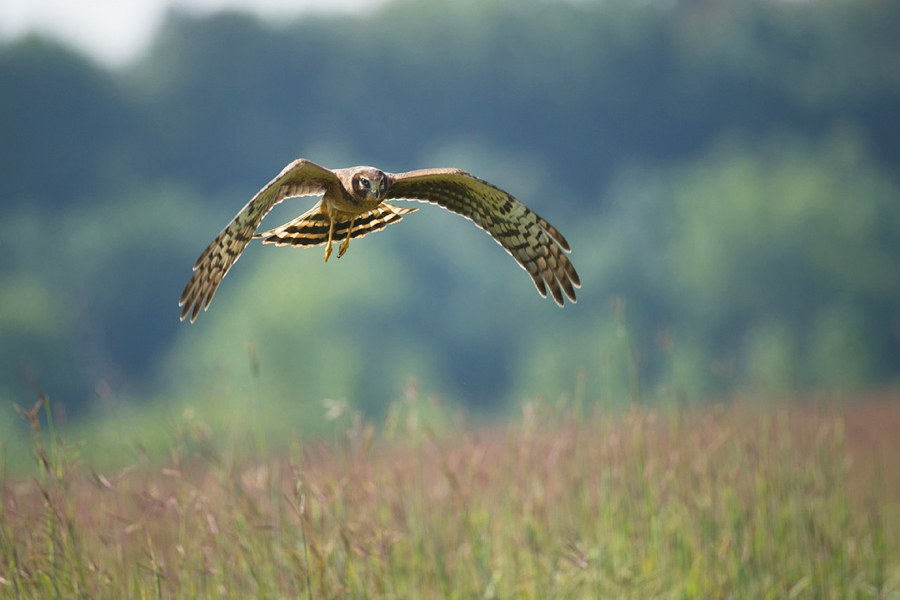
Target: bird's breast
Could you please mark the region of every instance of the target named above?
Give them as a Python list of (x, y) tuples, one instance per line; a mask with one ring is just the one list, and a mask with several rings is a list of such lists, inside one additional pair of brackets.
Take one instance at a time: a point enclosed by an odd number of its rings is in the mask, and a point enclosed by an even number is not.
[(359, 215), (371, 211), (381, 204), (383, 200), (371, 194), (354, 194), (342, 189), (340, 193), (326, 194), (323, 198), (323, 202), (328, 209), (352, 215)]

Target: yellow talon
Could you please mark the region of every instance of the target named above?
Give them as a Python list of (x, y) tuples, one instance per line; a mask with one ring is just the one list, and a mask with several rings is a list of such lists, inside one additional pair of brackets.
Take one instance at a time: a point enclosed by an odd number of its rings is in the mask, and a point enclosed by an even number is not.
[(348, 249), (354, 222), (355, 222), (355, 216), (351, 220), (346, 237), (342, 242), (339, 248), (338, 258), (342, 257)]
[(329, 227), (328, 236), (324, 258), (325, 262), (327, 262), (332, 252), (332, 244), (334, 225), (334, 219), (329, 218)]

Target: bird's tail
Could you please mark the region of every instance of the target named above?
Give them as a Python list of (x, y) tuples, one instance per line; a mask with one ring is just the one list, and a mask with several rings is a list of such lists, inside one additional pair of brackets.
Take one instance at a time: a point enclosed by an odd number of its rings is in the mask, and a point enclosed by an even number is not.
[[(277, 245), (312, 246), (324, 244), (328, 241), (329, 219), (318, 204), (309, 211), (289, 222), (274, 229), (255, 234), (253, 238), (262, 238), (262, 242)], [(387, 203), (383, 203), (375, 209), (356, 217), (352, 224), (351, 239), (362, 237), (369, 233), (383, 229), (390, 224), (399, 222), (404, 215), (419, 210), (415, 208), (398, 207)], [(335, 221), (333, 235), (333, 240), (341, 240), (345, 238), (351, 225), (350, 219)]]

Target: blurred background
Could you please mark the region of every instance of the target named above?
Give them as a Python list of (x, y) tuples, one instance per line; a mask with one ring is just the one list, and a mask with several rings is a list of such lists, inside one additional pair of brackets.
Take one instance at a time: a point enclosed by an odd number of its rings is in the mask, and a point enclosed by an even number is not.
[[(761, 400), (890, 386), (900, 371), (900, 2), (884, 0), (752, 1), (375, 0), (311, 5), (204, 1), (112, 3), (12, 2), (0, 9), (0, 435), (19, 435), (12, 403), (31, 406), (36, 382), (69, 422), (198, 406), (233, 415), (238, 406), (267, 407), (273, 424), (294, 430), (314, 429), (323, 419), (323, 400), (341, 400), (378, 419), (391, 401), (418, 393), (476, 413), (497, 413), (525, 398), (573, 398), (615, 406), (634, 401), (694, 403), (741, 395)], [(179, 322), (177, 301), (197, 256), (254, 193), (297, 156), (334, 168), (367, 163), (394, 172), (437, 166), (459, 166), (511, 192), (562, 230), (583, 283), (577, 305), (561, 309), (539, 297), (528, 277), (488, 236), (461, 218), (427, 206), (386, 231), (353, 243), (346, 257), (323, 264), (321, 251), (251, 245), (196, 325)], [(312, 198), (285, 201), (264, 223), (274, 227), (309, 208)]]

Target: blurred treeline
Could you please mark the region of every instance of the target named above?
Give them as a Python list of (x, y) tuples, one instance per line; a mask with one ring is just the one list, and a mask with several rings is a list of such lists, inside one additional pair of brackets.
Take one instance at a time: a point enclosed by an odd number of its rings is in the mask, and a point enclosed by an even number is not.
[[(767, 395), (881, 384), (900, 375), (900, 3), (885, 1), (762, 2), (701, 0), (672, 2), (406, 1), (351, 17), (308, 17), (274, 25), (239, 13), (199, 18), (173, 12), (143, 60), (113, 71), (47, 39), (27, 38), (0, 47), (0, 398), (26, 404), (34, 380), (71, 414), (119, 400), (277, 398), (301, 407), (341, 397), (375, 415), (412, 382), (431, 395), (489, 408), (523, 396), (567, 394), (598, 401), (626, 401), (635, 393), (690, 401), (747, 391)], [(251, 246), (196, 324), (179, 323), (176, 303), (196, 256), (251, 196), (287, 163), (301, 155), (331, 167), (370, 164), (395, 172), (430, 166), (460, 166), (510, 191), (565, 232), (583, 282), (577, 305), (559, 309), (537, 295), (528, 277), (491, 239), (463, 220), (426, 205), (396, 227), (353, 243), (346, 257), (323, 264), (321, 251)], [(313, 199), (288, 201), (265, 222), (272, 227), (307, 209)]]

